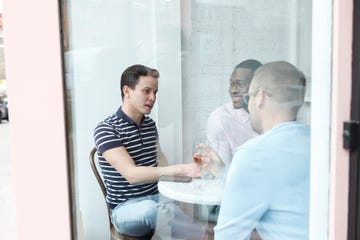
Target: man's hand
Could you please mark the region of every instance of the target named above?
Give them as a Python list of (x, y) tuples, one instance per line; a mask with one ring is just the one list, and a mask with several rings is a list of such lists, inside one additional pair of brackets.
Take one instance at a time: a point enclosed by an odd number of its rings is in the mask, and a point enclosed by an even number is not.
[(202, 162), (204, 162), (204, 167), (206, 167), (208, 171), (212, 174), (217, 178), (218, 178), (222, 177), (224, 170), (225, 165), (224, 164), (217, 152), (208, 145), (204, 144), (200, 144), (196, 146), (196, 152), (193, 156), (200, 157)]

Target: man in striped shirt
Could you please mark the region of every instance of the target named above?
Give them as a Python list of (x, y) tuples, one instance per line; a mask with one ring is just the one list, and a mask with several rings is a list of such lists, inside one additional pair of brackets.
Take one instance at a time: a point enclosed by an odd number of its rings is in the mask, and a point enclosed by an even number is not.
[[(158, 134), (155, 122), (147, 116), (151, 111), (155, 103), (158, 90), (159, 71), (140, 65), (134, 65), (127, 68), (121, 76), (121, 92), (123, 103), (116, 113), (98, 124), (94, 133), (95, 142), (98, 151), (99, 161), (107, 192), (106, 200), (111, 209), (111, 218), (114, 225), (119, 232), (133, 236), (142, 236), (155, 229), (157, 209), (164, 206), (164, 199), (158, 195), (157, 182), (161, 176), (183, 176), (196, 177), (200, 176), (200, 168), (193, 163), (164, 166), (158, 166), (159, 162), (166, 162), (165, 157), (162, 153), (159, 145)], [(202, 234), (195, 227), (195, 234)]]

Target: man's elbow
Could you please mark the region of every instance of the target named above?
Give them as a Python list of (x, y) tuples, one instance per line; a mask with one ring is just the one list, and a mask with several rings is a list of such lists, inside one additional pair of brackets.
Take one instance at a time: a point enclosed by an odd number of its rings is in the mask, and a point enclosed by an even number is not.
[(131, 172), (127, 173), (122, 176), (130, 183), (128, 184), (137, 184), (141, 183), (141, 180), (136, 176), (137, 175)]
[(121, 172), (118, 168), (116, 164), (118, 163), (112, 163), (110, 162), (111, 165), (124, 177), (129, 184), (136, 184), (141, 183), (141, 179), (139, 178), (137, 173), (136, 172), (136, 166), (122, 169)]

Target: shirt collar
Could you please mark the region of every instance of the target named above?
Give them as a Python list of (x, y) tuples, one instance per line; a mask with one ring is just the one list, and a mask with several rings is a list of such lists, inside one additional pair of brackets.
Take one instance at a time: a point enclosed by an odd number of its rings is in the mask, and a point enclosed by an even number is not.
[[(136, 126), (138, 125), (128, 116), (122, 111), (121, 107), (117, 110), (116, 114), (119, 118), (123, 119), (129, 123)], [(144, 123), (145, 117), (144, 115), (141, 121), (140, 125), (142, 125), (143, 121)]]
[(241, 121), (244, 122), (249, 122), (251, 118), (250, 114), (244, 108), (236, 109), (233, 107), (233, 103), (232, 102), (228, 102), (225, 106), (228, 112), (229, 112), (235, 116), (236, 116), (236, 119)]

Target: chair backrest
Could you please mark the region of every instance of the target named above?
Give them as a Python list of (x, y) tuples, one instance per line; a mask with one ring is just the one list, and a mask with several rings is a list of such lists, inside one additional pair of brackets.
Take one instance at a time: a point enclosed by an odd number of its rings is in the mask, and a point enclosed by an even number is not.
[(107, 202), (106, 201), (106, 189), (102, 178), (101, 177), (98, 167), (98, 165), (95, 161), (96, 158), (95, 155), (97, 151), (96, 147), (95, 147), (91, 150), (89, 158), (91, 167), (94, 174), (98, 182), (103, 194), (107, 208), (109, 224), (110, 224), (110, 232), (111, 236), (110, 239), (113, 240), (122, 240), (120, 239), (127, 240), (149, 240), (152, 238), (153, 232), (148, 233), (146, 236), (140, 237), (134, 237), (130, 236), (117, 232), (111, 221), (111, 215), (110, 208)]
[(91, 167), (94, 174), (102, 191), (106, 203), (107, 209), (109, 222), (111, 229), (113, 226), (113, 225), (111, 221), (111, 217), (110, 208), (107, 202), (106, 201), (106, 189), (103, 181), (99, 172), (97, 164), (95, 161), (95, 155), (97, 151), (96, 147), (95, 147), (91, 150), (89, 158)]

